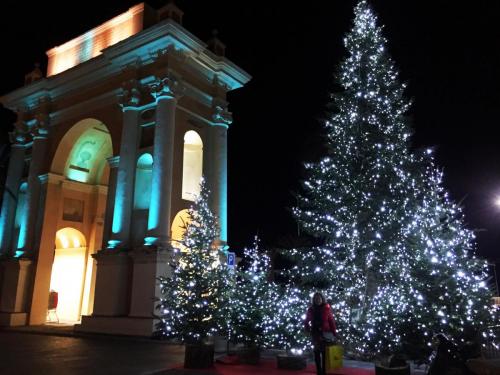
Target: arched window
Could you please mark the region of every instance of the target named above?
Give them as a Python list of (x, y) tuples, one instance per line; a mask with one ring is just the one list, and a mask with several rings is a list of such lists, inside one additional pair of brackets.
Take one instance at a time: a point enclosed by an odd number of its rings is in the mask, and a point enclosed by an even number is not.
[(172, 246), (178, 248), (182, 248), (180, 245), (180, 241), (182, 241), (185, 231), (186, 227), (190, 221), (190, 217), (187, 208), (178, 212), (174, 218), (171, 227), (171, 232)]
[(56, 232), (56, 242), (55, 240), (56, 249), (64, 249), (73, 248), (71, 249), (77, 248), (86, 247), (86, 243), (85, 236), (79, 231), (73, 228), (67, 227)]
[(190, 130), (185, 133), (184, 138), (183, 167), (182, 190), (182, 199), (194, 201), (199, 194), (200, 190), (200, 184), (202, 175), (203, 161), (203, 143), (201, 138), (197, 132)]
[(148, 153), (143, 153), (139, 158), (137, 162), (134, 195), (134, 209), (142, 210), (149, 209), (150, 200), (151, 198), (152, 176), (152, 170), (153, 160), (152, 155)]

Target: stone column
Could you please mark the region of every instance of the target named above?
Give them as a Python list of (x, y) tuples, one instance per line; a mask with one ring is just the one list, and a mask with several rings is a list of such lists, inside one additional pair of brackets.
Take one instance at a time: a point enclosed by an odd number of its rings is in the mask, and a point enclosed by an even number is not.
[(173, 166), (173, 155), (175, 127), (175, 115), (177, 99), (183, 93), (183, 87), (181, 82), (170, 73), (165, 77), (157, 80), (151, 87), (152, 93), (156, 99), (156, 121), (154, 138), (152, 184), (151, 199), (149, 209), (147, 237), (145, 239), (145, 244), (155, 246), (159, 248), (168, 248), (170, 245), (170, 224)]
[(36, 262), (33, 263), (33, 276), (30, 295), (31, 301), (29, 319), (29, 325), (45, 324), (48, 304), (48, 300), (52, 267), (54, 259), (54, 240), (56, 236), (57, 226), (58, 221), (61, 216), (61, 208), (62, 184), (65, 176), (49, 173), (43, 175), (39, 176), (40, 190), (45, 197), (43, 200), (44, 205), (40, 210), (43, 214), (41, 221), (42, 225), (39, 242), (40, 244), (36, 257)]
[[(26, 256), (33, 254), (35, 250), (33, 248), (35, 240), (35, 228), (37, 223), (38, 209), (40, 198), (40, 188), (41, 184), (39, 179), (39, 175), (43, 174), (43, 169), (45, 165), (47, 151), (49, 116), (47, 110), (38, 113), (35, 117), (35, 124), (32, 130), (33, 142), (30, 164), (27, 182), (26, 203), (26, 215), (23, 215), (20, 229), (18, 246), (20, 250), (18, 254)], [(48, 102), (45, 98), (42, 104)]]
[(13, 228), (17, 204), (18, 194), (24, 166), (25, 146), (21, 144), (13, 144), (11, 147), (11, 152), (8, 169), (8, 173), (5, 185), (3, 197), (2, 206), (0, 217), (0, 255), (11, 251), (12, 247), (11, 241), (12, 241)]
[(103, 236), (102, 241), (101, 248), (106, 248), (111, 235), (111, 229), (113, 218), (113, 211), (115, 199), (117, 172), (119, 160), (119, 154), (118, 156), (114, 156), (107, 159), (108, 164), (110, 168), (106, 201), (106, 205), (104, 221)]
[(229, 124), (232, 122), (232, 116), (226, 109), (220, 106), (215, 106), (212, 118), (213, 122), (210, 134), (211, 170), (211, 186), (209, 186), (211, 190), (211, 204), (213, 212), (218, 218), (220, 230), (220, 239), (221, 245), (227, 245), (227, 132)]
[(123, 94), (119, 98), (121, 103), (123, 114), (123, 118), (122, 133), (120, 147), (120, 155), (116, 179), (116, 184), (112, 226), (111, 231), (111, 237), (108, 243), (108, 248), (129, 248), (130, 230), (134, 193), (135, 172), (137, 160), (137, 151), (140, 139), (139, 114), (140, 90), (136, 81), (132, 81), (124, 85)]

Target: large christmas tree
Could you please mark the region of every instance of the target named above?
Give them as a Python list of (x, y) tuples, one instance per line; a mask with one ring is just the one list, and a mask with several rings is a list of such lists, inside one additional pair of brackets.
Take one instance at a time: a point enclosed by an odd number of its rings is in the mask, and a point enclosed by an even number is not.
[(431, 153), (411, 152), (409, 143), (411, 132), (405, 117), (410, 105), (404, 96), (405, 85), (399, 82), (397, 72), (386, 50), (386, 42), (376, 18), (366, 1), (360, 1), (355, 9), (354, 25), (344, 40), (348, 55), (341, 64), (338, 79), (341, 91), (333, 96), (334, 109), (325, 122), (328, 152), (318, 163), (305, 164), (310, 177), (304, 183), (304, 192), (294, 213), (307, 232), (320, 239), (321, 245), (309, 251), (292, 251), (298, 265), (290, 271), (290, 276), (306, 288), (319, 288), (325, 290), (333, 301), (341, 334), (350, 350), (367, 356), (407, 349), (411, 344), (413, 356), (425, 357), (432, 333), (439, 330), (455, 334), (469, 327), (491, 322), (491, 309), (484, 283), (484, 263), (474, 258), (470, 251), (473, 247), (472, 233), (464, 228), (459, 209), (448, 200), (432, 167), (426, 168), (432, 160)]
[(185, 227), (185, 232), (181, 241), (175, 248), (175, 254), (172, 260), (172, 275), (160, 278), (162, 294), (158, 308), (160, 321), (158, 325), (159, 332), (162, 336), (175, 338), (184, 342), (198, 344), (210, 341), (217, 332), (224, 330), (227, 319), (227, 312), (231, 278), (225, 263), (220, 261), (221, 257), (220, 251), (216, 244), (219, 232), (216, 218), (208, 206), (208, 190), (204, 182), (202, 182), (199, 196), (189, 210), (189, 221)]

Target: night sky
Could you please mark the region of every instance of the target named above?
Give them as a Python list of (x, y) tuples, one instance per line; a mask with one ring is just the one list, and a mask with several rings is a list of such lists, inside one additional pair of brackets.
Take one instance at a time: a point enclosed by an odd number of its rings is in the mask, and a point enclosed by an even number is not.
[[(296, 235), (298, 229), (288, 210), (296, 203), (292, 193), (300, 188), (300, 180), (304, 178), (302, 162), (317, 159), (322, 153), (321, 122), (333, 83), (333, 72), (345, 54), (341, 40), (352, 24), (354, 0), (310, 1), (294, 5), (290, 2), (213, 1), (177, 0), (177, 4), (184, 12), (184, 26), (203, 41), (209, 40), (212, 28), (218, 29), (220, 38), (227, 46), (226, 56), (254, 77), (245, 88), (230, 93), (229, 100), (234, 119), (229, 131), (229, 243), (235, 249), (249, 244), (254, 234), (258, 233), (267, 245), (285, 243), (288, 237)], [(491, 1), (429, 1), (371, 0), (372, 4), (385, 28), (389, 50), (408, 88), (407, 94), (414, 102), (410, 115), (415, 133), (413, 141), (415, 147), (430, 146), (435, 148), (438, 164), (444, 169), (446, 186), (455, 200), (463, 200), (468, 227), (483, 230), (478, 233), (478, 253), (491, 259), (500, 259), (500, 209), (494, 206), (494, 197), (500, 194), (500, 139), (496, 136), (500, 109), (500, 29), (498, 25), (498, 11)], [(139, 1), (107, 0), (99, 2), (40, 2), (4, 1), (0, 25), (0, 36), (2, 43), (2, 73), (0, 96), (22, 85), (24, 77), (38, 60), (46, 68), (45, 51), (83, 33), (129, 8)], [(149, 1), (150, 5), (158, 9), (165, 1)], [(9, 127), (4, 114), (2, 131)]]

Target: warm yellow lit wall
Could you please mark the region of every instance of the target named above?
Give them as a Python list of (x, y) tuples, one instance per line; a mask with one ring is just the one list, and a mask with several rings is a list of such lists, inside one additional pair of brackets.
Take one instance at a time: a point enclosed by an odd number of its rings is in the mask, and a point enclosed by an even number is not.
[(101, 54), (102, 50), (127, 38), (139, 32), (143, 29), (143, 24), (144, 2), (131, 8), (126, 12), (119, 15), (99, 26), (76, 38), (69, 41), (46, 52), (48, 56), (48, 61), (47, 76), (51, 76), (62, 72)]
[(171, 226), (171, 237), (174, 243), (173, 244), (174, 247), (178, 247), (178, 242), (182, 241), (185, 230), (185, 227), (189, 224), (190, 218), (189, 214), (187, 209), (184, 209), (176, 214), (176, 215)]

